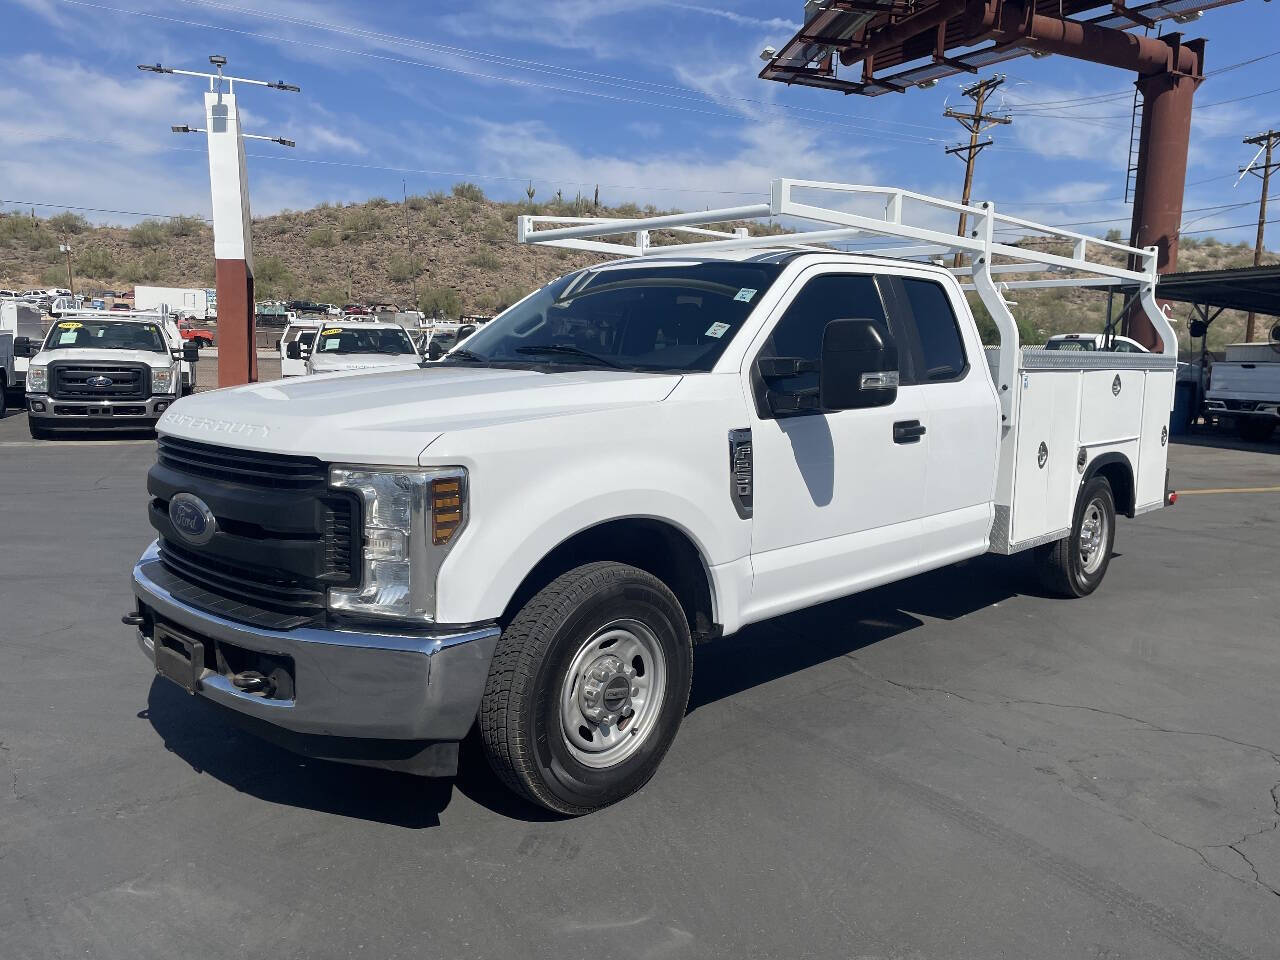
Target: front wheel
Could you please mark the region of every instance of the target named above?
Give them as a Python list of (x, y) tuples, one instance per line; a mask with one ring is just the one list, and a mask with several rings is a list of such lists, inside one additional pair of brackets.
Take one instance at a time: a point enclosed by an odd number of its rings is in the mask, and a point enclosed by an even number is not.
[(1115, 505), (1110, 483), (1103, 477), (1094, 477), (1083, 488), (1078, 498), (1072, 529), (1067, 538), (1039, 547), (1035, 558), (1038, 575), (1046, 589), (1057, 596), (1073, 598), (1086, 596), (1095, 590), (1105, 575), (1112, 553), (1115, 531)]
[(558, 577), (529, 600), (505, 630), (494, 655), (479, 716), (480, 731), (492, 767), (508, 786), (546, 808), (569, 815), (583, 814), (625, 798), (649, 781), (674, 739), (687, 705), (692, 673), (692, 651), (688, 623), (675, 596), (660, 580), (637, 568), (614, 562), (585, 564)]

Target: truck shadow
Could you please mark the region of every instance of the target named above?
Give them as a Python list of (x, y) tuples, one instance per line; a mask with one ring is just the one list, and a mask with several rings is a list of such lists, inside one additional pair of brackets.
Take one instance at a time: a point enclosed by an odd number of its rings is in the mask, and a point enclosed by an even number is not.
[(1019, 594), (1039, 595), (1039, 588), (1024, 555), (1011, 557), (985, 556), (747, 627), (734, 636), (696, 646), (693, 686), (688, 707), (689, 712), (743, 691), (899, 636), (923, 624), (919, 616), (952, 621)]
[(1170, 437), (1170, 444), (1215, 448), (1246, 452), (1280, 455), (1280, 431), (1276, 432), (1269, 440), (1262, 442), (1251, 442), (1240, 439), (1234, 432), (1223, 429), (1215, 429), (1211, 427), (1198, 427), (1191, 433)]
[[(499, 816), (530, 823), (562, 819), (511, 794), (491, 771), (475, 728), (462, 744), (458, 776), (455, 780), (426, 778), (298, 756), (245, 731), (216, 706), (186, 694), (170, 682), (157, 678), (151, 685), (146, 709), (139, 714), (161, 736), (166, 749), (183, 759), (197, 773), (208, 774), (239, 791), (269, 802), (412, 829), (436, 827), (455, 790)], [(1019, 594), (1037, 593), (1022, 558), (983, 557), (749, 627), (734, 636), (699, 645), (695, 650), (695, 669), (689, 711), (902, 634), (922, 625), (921, 616), (952, 621)]]

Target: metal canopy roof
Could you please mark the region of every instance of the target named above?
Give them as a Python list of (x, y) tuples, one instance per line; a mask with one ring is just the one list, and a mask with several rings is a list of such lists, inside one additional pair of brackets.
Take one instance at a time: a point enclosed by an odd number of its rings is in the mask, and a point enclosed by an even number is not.
[[(963, 8), (936, 28), (929, 26), (931, 14), (938, 21), (940, 9), (957, 9), (956, 0), (810, 0), (805, 6), (806, 23), (766, 64), (759, 76), (764, 79), (831, 89), (850, 94), (877, 96), (931, 83), (961, 73), (976, 73), (980, 70), (1033, 52), (1021, 43), (990, 42), (990, 32), (976, 33)], [(1058, 17), (1079, 17), (1081, 22), (1123, 30), (1149, 26), (1233, 3), (1239, 0), (1160, 0), (1128, 6), (1103, 0), (1035, 0), (1036, 12)], [(838, 76), (842, 53), (845, 64), (863, 63), (851, 79)], [(880, 47), (874, 38), (889, 35), (905, 35), (905, 40)], [(909, 36), (912, 21), (921, 21), (921, 31)]]
[(1280, 316), (1280, 265), (1173, 273), (1160, 276), (1156, 289), (1156, 295), (1159, 300), (1189, 303), (1206, 307), (1231, 309)]

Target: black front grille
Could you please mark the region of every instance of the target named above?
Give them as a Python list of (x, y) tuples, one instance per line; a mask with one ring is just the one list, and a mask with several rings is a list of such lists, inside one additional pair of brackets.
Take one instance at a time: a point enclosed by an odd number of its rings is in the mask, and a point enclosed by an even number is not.
[(150, 392), (150, 368), (144, 364), (122, 364), (58, 362), (50, 363), (50, 393), (56, 399), (135, 400), (147, 399)]
[(202, 477), (219, 479), (235, 483), (261, 487), (299, 489), (326, 484), (328, 465), (316, 458), (250, 451), (161, 436), (158, 442), (157, 457), (160, 464)]
[[(264, 610), (298, 624), (323, 617), (328, 586), (353, 586), (359, 576), (362, 525), (359, 502), (354, 496), (328, 488), (328, 466), (318, 459), (244, 450), (166, 437), (159, 438), (157, 463), (148, 476), (148, 489), (152, 495), (151, 522), (160, 534), (162, 563), (170, 573), (199, 589), (188, 595), (189, 601), (231, 618), (255, 623)], [(215, 516), (218, 530), (207, 544), (197, 545), (187, 542), (169, 520), (169, 502), (181, 492), (201, 499)], [(218, 597), (215, 610), (207, 598)]]

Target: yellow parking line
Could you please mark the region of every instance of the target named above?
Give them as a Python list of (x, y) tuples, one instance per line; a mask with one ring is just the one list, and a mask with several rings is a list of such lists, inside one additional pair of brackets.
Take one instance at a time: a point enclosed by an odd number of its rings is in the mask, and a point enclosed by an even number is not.
[(1177, 491), (1179, 496), (1207, 494), (1248, 494), (1271, 493), (1280, 493), (1280, 486), (1260, 487), (1217, 488), (1197, 489), (1181, 489)]

